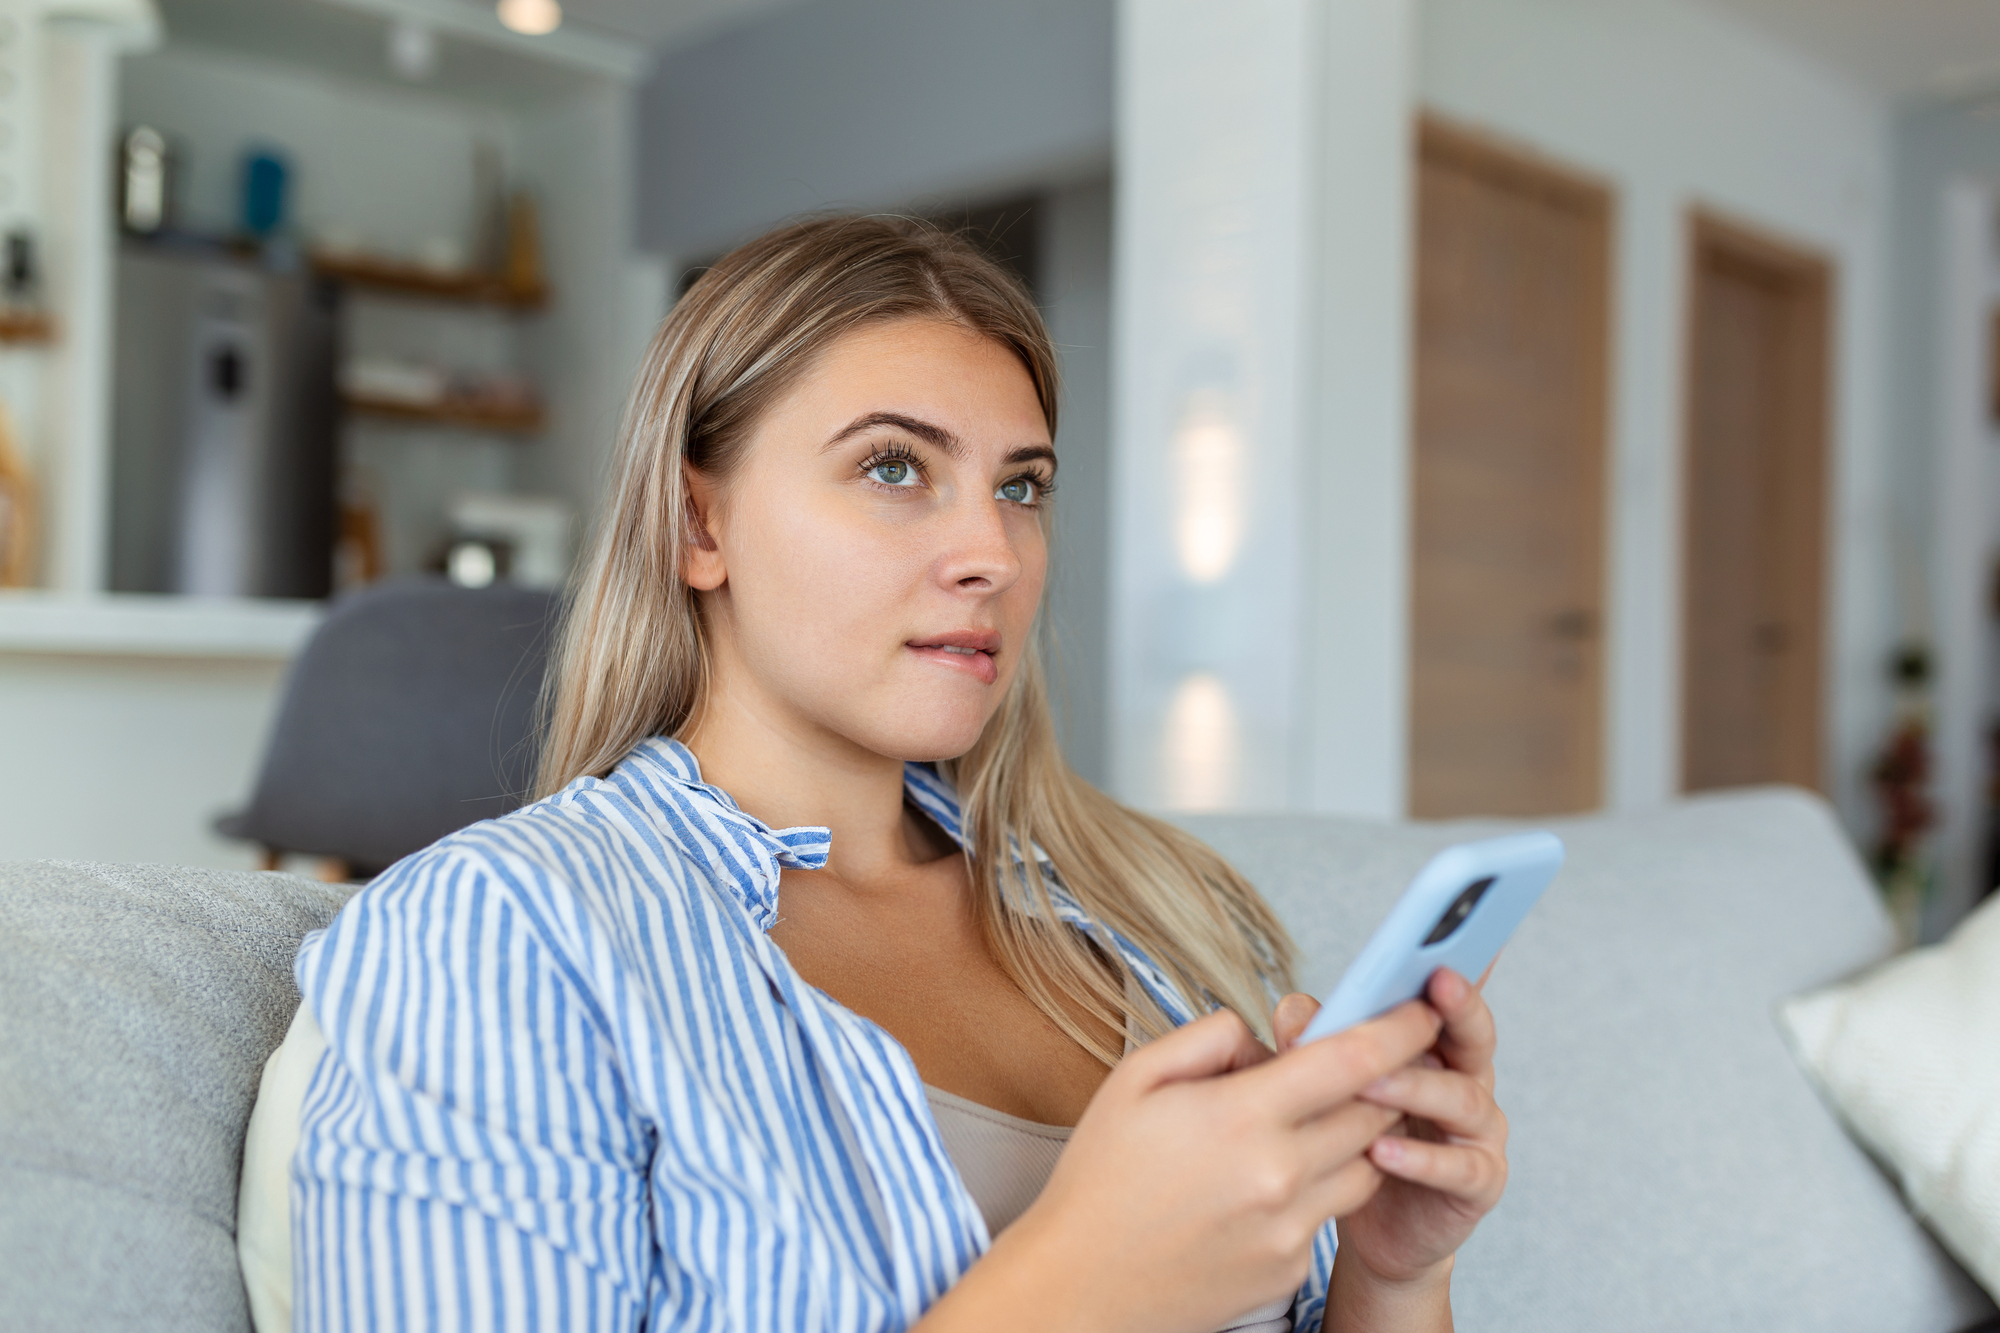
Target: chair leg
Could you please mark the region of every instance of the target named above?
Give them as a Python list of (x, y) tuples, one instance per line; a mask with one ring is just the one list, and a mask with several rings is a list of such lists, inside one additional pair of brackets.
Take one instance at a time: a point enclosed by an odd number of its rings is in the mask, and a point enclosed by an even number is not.
[(323, 882), (339, 884), (347, 882), (351, 874), (349, 864), (343, 859), (335, 857), (321, 857), (317, 863), (316, 877)]
[(261, 847), (258, 852), (258, 869), (265, 871), (277, 871), (281, 868), (282, 854), (279, 850), (268, 847)]

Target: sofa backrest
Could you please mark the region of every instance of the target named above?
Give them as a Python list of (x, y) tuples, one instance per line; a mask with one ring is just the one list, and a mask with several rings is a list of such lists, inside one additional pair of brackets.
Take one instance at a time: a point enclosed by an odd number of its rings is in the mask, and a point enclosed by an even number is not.
[[(1461, 1326), (1497, 1333), (1791, 1329), (1953, 1333), (1991, 1316), (1994, 1309), (1904, 1210), (1893, 1187), (1849, 1141), (1792, 1064), (1772, 1016), (1778, 999), (1866, 967), (1893, 947), (1893, 934), (1858, 863), (1821, 803), (1795, 792), (1764, 792), (1691, 802), (1655, 813), (1553, 822), (1570, 847), (1569, 865), (1503, 956), (1488, 990), (1502, 1029), (1499, 1094), (1511, 1120), (1513, 1175), (1506, 1199), (1462, 1253), (1453, 1286)], [(328, 922), (349, 890), (285, 875), (37, 862), (0, 866), (0, 1301), (8, 1328), (247, 1330), (233, 1237), (237, 1165), (259, 1074), (297, 1005), (290, 964), (302, 935)], [(1396, 825), (1302, 817), (1209, 817), (1181, 821), (1222, 850), (1265, 891), (1302, 948), (1302, 987), (1326, 990), (1410, 875), (1436, 848), (1498, 825)]]
[[(1453, 1282), (1460, 1326), (1507, 1333), (1866, 1329), (1878, 1333), (1952, 1333), (1993, 1315), (1993, 1306), (1908, 1214), (1891, 1182), (1851, 1142), (1792, 1061), (1774, 1017), (1778, 1000), (1865, 968), (1895, 947), (1894, 932), (1868, 877), (1823, 803), (1801, 792), (1771, 789), (1694, 800), (1646, 814), (1548, 821), (1570, 848), (1566, 867), (1501, 957), (1487, 990), (1499, 1024), (1498, 1095), (1511, 1124), (1508, 1194), (1460, 1255)], [(1517, 824), (1401, 825), (1319, 817), (1192, 817), (1178, 821), (1217, 847), (1264, 892), (1302, 949), (1301, 988), (1327, 991), (1414, 871), (1442, 845)]]
[(244, 1134), (264, 1060), (279, 1043), (298, 1003), (291, 965), (303, 934), (325, 925), (352, 890), (286, 875), (136, 866), (46, 862), (0, 865), (0, 1313), (5, 1328), (81, 1332), (137, 1329), (245, 1333), (250, 1327), (234, 1237), (238, 1171)]

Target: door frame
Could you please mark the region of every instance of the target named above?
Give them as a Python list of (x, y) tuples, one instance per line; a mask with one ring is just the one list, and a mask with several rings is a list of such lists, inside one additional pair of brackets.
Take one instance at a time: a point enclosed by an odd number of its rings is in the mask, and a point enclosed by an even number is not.
[(1680, 458), (1676, 537), (1679, 547), (1677, 718), (1675, 790), (1688, 792), (1693, 601), (1693, 509), (1701, 263), (1705, 254), (1719, 253), (1765, 268), (1801, 285), (1811, 337), (1800, 344), (1817, 350), (1803, 369), (1802, 411), (1786, 447), (1805, 460), (1816, 502), (1805, 509), (1811, 520), (1812, 595), (1802, 601), (1812, 621), (1802, 639), (1812, 647), (1809, 715), (1814, 720), (1809, 739), (1814, 790), (1827, 793), (1829, 764), (1827, 667), (1829, 662), (1833, 467), (1831, 399), (1835, 374), (1834, 323), (1836, 268), (1831, 257), (1813, 247), (1698, 202), (1686, 210), (1684, 228)]
[[(1466, 125), (1427, 109), (1418, 111), (1412, 151), (1410, 374), (1409, 540), (1407, 573), (1410, 605), (1406, 681), (1413, 688), (1415, 671), (1417, 399), (1421, 338), (1417, 317), (1421, 216), (1414, 183), (1426, 157), (1434, 156), (1588, 214), (1591, 223), (1588, 260), (1592, 286), (1588, 302), (1586, 397), (1581, 406), (1586, 432), (1584, 441), (1595, 475), (1582, 487), (1595, 497), (1595, 522), (1587, 540), (1596, 614), (1597, 664), (1596, 698), (1584, 720), (1586, 730), (1581, 749), (1590, 767), (1583, 785), (1594, 795), (1588, 809), (1602, 809), (1606, 802), (1613, 699), (1612, 586), (1609, 567), (1610, 535), (1617, 500), (1612, 490), (1614, 437), (1611, 418), (1617, 290), (1615, 269), (1619, 213), (1615, 183), (1492, 130)], [(1404, 780), (1406, 810), (1414, 810), (1417, 791), (1414, 746), (1416, 719), (1414, 689), (1410, 687), (1404, 726), (1409, 761)]]

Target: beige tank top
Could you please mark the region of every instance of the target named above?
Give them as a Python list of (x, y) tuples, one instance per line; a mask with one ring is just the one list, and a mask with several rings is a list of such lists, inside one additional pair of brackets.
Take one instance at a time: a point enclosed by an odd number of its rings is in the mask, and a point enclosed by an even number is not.
[[(986, 1222), (989, 1233), (996, 1236), (1031, 1206), (1048, 1179), (1073, 1130), (1021, 1119), (926, 1085), (926, 1092), (943, 1144)], [(1291, 1333), (1291, 1298), (1285, 1297), (1244, 1315), (1225, 1326), (1221, 1333)]]

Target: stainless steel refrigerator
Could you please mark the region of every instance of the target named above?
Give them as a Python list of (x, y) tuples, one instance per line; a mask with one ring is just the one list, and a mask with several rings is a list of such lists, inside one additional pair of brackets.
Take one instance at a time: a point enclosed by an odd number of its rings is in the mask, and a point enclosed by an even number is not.
[(337, 316), (335, 291), (307, 271), (279, 273), (216, 252), (129, 244), (118, 264), (111, 569), (113, 590), (215, 596), (323, 598), (331, 591), (336, 521), (338, 405), (335, 374)]

